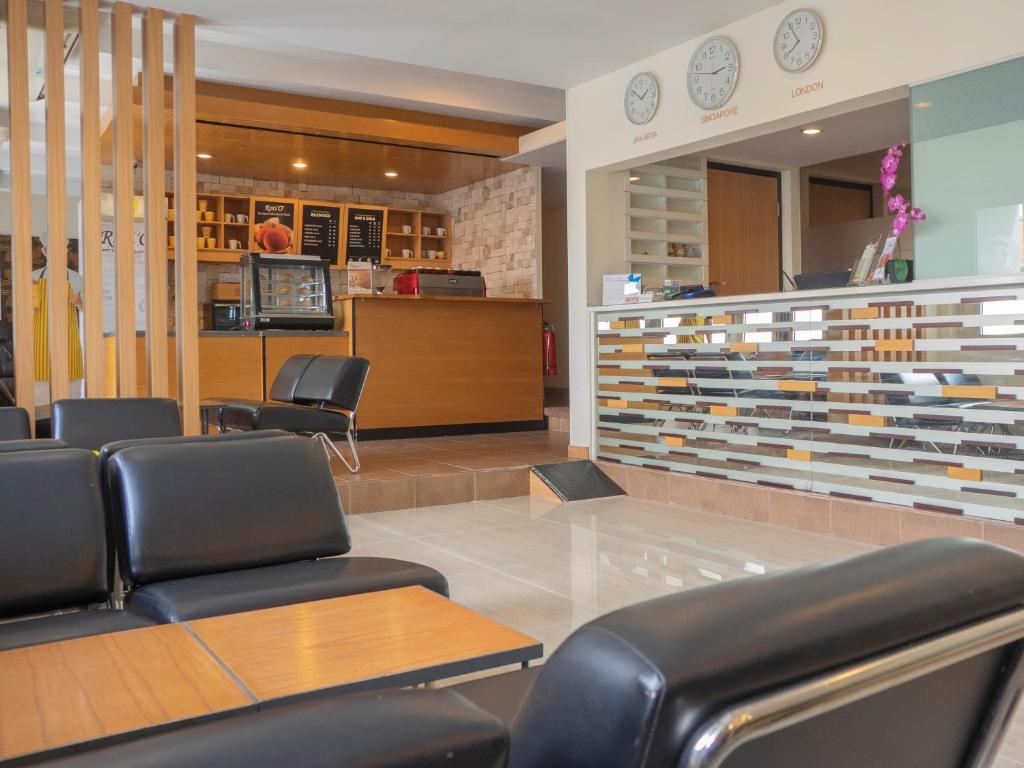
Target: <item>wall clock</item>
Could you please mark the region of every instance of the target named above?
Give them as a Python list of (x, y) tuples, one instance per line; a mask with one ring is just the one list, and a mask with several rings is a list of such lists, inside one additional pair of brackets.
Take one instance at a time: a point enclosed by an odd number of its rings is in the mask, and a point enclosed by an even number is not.
[(639, 125), (648, 123), (653, 117), (657, 110), (659, 102), (659, 90), (656, 78), (649, 72), (643, 72), (635, 75), (628, 83), (624, 96), (624, 107), (627, 118), (634, 124)]
[(728, 101), (736, 86), (739, 69), (739, 59), (737, 50), (731, 41), (722, 37), (712, 37), (701, 42), (690, 59), (687, 74), (687, 87), (691, 101), (700, 108), (707, 110), (717, 109)]
[(793, 73), (804, 71), (812, 65), (820, 52), (823, 40), (824, 29), (822, 19), (815, 11), (808, 9), (800, 9), (792, 12), (783, 19), (776, 31), (773, 43), (774, 56), (779, 66), (785, 71)]

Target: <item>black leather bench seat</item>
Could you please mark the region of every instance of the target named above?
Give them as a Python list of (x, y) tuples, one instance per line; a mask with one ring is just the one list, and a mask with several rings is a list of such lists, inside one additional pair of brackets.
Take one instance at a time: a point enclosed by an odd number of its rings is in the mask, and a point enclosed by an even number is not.
[(229, 430), (252, 430), (285, 429), (292, 432), (313, 433), (320, 432), (344, 434), (349, 429), (349, 416), (341, 412), (299, 405), (271, 402), (233, 402), (220, 407), (220, 423)]
[(22, 647), (150, 626), (155, 623), (146, 618), (129, 612), (117, 610), (96, 609), (24, 619), (0, 624), (0, 651)]
[(21, 439), (17, 440), (0, 440), (0, 453), (19, 453), (32, 451), (49, 450), (67, 448), (67, 444), (60, 440), (50, 439)]
[(342, 557), (292, 563), (183, 578), (145, 585), (129, 593), (126, 604), (129, 609), (162, 622), (174, 622), (395, 588), (420, 585), (445, 596), (449, 595), (447, 581), (441, 573), (426, 566), (399, 560), (371, 557)]

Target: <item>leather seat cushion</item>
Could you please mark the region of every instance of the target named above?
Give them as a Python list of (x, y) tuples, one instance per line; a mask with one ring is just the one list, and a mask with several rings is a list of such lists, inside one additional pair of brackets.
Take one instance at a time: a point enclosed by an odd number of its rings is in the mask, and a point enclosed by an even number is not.
[(407, 690), (337, 696), (271, 707), (258, 711), (246, 711), (230, 716), (161, 733), (54, 759), (38, 764), (52, 768), (278, 768), (282, 766), (318, 768), (504, 768), (508, 750), (508, 732), (498, 722), (447, 690)]
[(104, 444), (118, 440), (181, 435), (182, 429), (177, 401), (167, 398), (95, 398), (76, 400), (58, 400), (52, 407), (53, 437), (63, 440), (73, 447), (98, 451)]
[(0, 453), (8, 453), (32, 451), (49, 450), (64, 448), (69, 447), (63, 441), (51, 439), (25, 439), (21, 440), (0, 440)]
[(27, 411), (19, 407), (0, 407), (0, 440), (18, 440), (27, 439), (31, 437), (28, 415)]
[(221, 423), (228, 429), (253, 430), (280, 429), (292, 432), (325, 432), (343, 434), (349, 429), (349, 416), (343, 413), (314, 407), (270, 402), (251, 403), (233, 402), (223, 406), (220, 415)]
[(488, 676), (451, 686), (448, 690), (454, 690), (507, 725), (512, 722), (521, 704), (527, 696), (541, 668), (539, 665), (529, 668), (497, 675)]
[(27, 646), (150, 626), (154, 623), (144, 617), (130, 612), (101, 609), (96, 609), (71, 613), (31, 618), (0, 624), (0, 651)]
[(146, 585), (129, 593), (126, 602), (128, 609), (162, 622), (174, 622), (401, 587), (420, 585), (447, 597), (448, 582), (440, 572), (426, 566), (399, 560), (371, 557), (344, 557), (292, 563), (185, 578)]

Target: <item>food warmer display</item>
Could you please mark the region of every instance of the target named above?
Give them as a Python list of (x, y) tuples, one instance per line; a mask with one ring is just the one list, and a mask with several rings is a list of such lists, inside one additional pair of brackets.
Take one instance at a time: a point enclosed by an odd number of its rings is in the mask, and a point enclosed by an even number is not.
[(274, 255), (247, 253), (242, 256), (241, 295), (242, 327), (247, 330), (284, 329), (327, 330), (333, 328), (334, 322), (330, 284), (329, 261), (310, 256)]

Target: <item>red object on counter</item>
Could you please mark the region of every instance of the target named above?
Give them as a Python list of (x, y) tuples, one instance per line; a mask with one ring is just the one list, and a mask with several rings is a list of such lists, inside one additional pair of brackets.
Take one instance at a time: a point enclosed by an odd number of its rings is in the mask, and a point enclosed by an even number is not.
[(555, 329), (553, 325), (547, 321), (544, 321), (543, 326), (542, 348), (543, 362), (543, 376), (553, 376), (557, 375), (557, 359)]
[(419, 274), (416, 272), (409, 272), (396, 276), (393, 281), (394, 289), (397, 294), (412, 295), (419, 294)]

